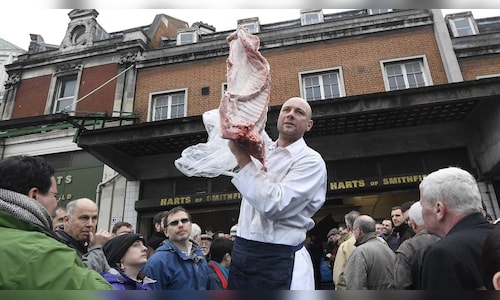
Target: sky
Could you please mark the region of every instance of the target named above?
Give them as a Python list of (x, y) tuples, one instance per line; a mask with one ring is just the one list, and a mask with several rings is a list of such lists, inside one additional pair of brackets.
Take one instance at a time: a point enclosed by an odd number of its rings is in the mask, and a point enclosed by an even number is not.
[[(300, 9), (285, 8), (281, 9), (188, 9), (154, 9), (138, 8), (127, 9), (103, 8), (97, 10), (99, 14), (97, 18), (98, 23), (109, 33), (151, 24), (156, 14), (162, 13), (187, 22), (190, 26), (195, 22), (201, 21), (215, 27), (217, 31), (231, 30), (236, 28), (237, 20), (254, 17), (259, 17), (260, 24), (264, 24), (300, 18)], [(0, 38), (26, 50), (28, 49), (30, 41), (30, 34), (40, 34), (46, 43), (58, 45), (62, 42), (70, 20), (68, 14), (72, 9), (42, 8), (33, 8), (29, 9), (12, 7), (13, 8), (2, 7), (0, 18)], [(500, 16), (500, 9), (463, 9), (443, 9), (443, 15), (471, 10), (475, 18)], [(341, 11), (347, 9), (322, 9), (325, 14)]]

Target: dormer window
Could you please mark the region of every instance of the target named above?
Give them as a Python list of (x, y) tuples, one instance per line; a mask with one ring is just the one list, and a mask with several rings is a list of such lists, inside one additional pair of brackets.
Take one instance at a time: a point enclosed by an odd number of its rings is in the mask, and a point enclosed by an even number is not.
[(475, 24), (475, 23), (471, 17), (462, 17), (460, 18), (450, 18), (449, 20), (450, 24), (454, 37), (468, 36), (477, 34), (477, 30)]
[(301, 25), (308, 25), (322, 23), (324, 22), (323, 14), (322, 10), (301, 10)]
[(196, 31), (192, 29), (188, 31), (178, 31), (177, 36), (177, 45), (181, 45), (190, 44), (198, 42), (198, 35)]
[(258, 18), (256, 17), (257, 18), (253, 18), (238, 20), (238, 27), (240, 26), (244, 27), (248, 29), (249, 33), (253, 34), (255, 33), (259, 33), (260, 31), (260, 24)]
[(371, 15), (381, 14), (386, 13), (392, 12), (394, 10), (392, 9), (368, 9), (368, 13)]
[(83, 25), (77, 25), (73, 30), (72, 34), (71, 35), (71, 41), (73, 45), (82, 45), (86, 44), (87, 40), (87, 38), (86, 27)]

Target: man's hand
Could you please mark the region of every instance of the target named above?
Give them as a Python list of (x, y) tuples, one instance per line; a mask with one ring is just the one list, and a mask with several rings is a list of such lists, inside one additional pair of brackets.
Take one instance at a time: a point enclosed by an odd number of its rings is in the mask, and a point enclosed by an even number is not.
[(90, 240), (90, 246), (104, 245), (107, 241), (113, 237), (112, 233), (110, 233), (106, 231), (101, 229), (94, 234), (92, 232), (89, 234)]
[(231, 151), (235, 157), (237, 161), (240, 168), (240, 169), (244, 167), (247, 164), (251, 162), (251, 160), (250, 156), (243, 148), (243, 147), (233, 140), (228, 140), (228, 145)]

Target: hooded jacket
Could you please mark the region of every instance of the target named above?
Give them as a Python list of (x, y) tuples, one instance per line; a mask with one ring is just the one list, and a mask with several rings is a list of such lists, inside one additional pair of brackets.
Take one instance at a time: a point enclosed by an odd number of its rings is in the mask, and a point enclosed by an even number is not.
[(50, 216), (44, 207), (25, 195), (0, 188), (0, 234), (2, 241), (0, 245), (0, 261), (2, 265), (0, 269), (0, 290), (9, 289), (23, 290), (34, 289), (43, 289), (60, 290), (65, 289), (78, 290), (82, 289), (93, 290), (112, 289), (111, 285), (99, 274), (86, 268), (77, 256), (75, 251), (57, 240), (52, 234)]
[(103, 277), (112, 285), (115, 290), (151, 290), (151, 284), (156, 282), (148, 277), (145, 277), (142, 282), (133, 279), (126, 274), (111, 267), (108, 272), (102, 274)]

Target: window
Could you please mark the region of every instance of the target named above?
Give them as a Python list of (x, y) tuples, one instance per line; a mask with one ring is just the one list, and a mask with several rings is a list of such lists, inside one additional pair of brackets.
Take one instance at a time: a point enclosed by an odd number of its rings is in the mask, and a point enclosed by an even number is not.
[(74, 28), (71, 38), (72, 43), (75, 45), (81, 45), (86, 43), (87, 35), (85, 26), (81, 25), (79, 25)]
[(426, 59), (423, 56), (422, 58), (403, 60), (405, 61), (399, 61), (383, 62), (384, 78), (386, 89), (390, 91), (411, 88), (427, 86), (432, 84), (430, 77)]
[(260, 25), (259, 18), (257, 17), (252, 17), (254, 18), (250, 18), (242, 19), (237, 21), (238, 27), (241, 26), (247, 28), (250, 33), (256, 33), (260, 32)]
[(151, 120), (154, 121), (164, 120), (167, 119), (180, 118), (185, 116), (185, 92), (183, 91), (171, 93), (154, 95), (152, 99), (152, 107)]
[(77, 75), (68, 75), (70, 76), (59, 77), (57, 83), (57, 87), (54, 104), (54, 113), (63, 112), (73, 111), (74, 110)]
[(386, 13), (391, 12), (392, 12), (392, 9), (370, 9), (368, 10), (369, 14), (373, 15)]
[(458, 18), (450, 19), (450, 24), (454, 37), (468, 36), (477, 34), (477, 31), (475, 25), (474, 27), (473, 19), (470, 17), (460, 17), (462, 18)]
[(197, 36), (196, 31), (185, 31), (183, 32), (178, 32), (177, 37), (177, 45), (181, 45), (190, 44), (197, 42)]
[(223, 94), (228, 90), (228, 86), (227, 82), (223, 83), (222, 84), (222, 93), (221, 97), (225, 95)]
[(301, 13), (301, 25), (307, 25), (321, 23), (324, 21), (323, 16), (322, 10), (302, 10)]
[(303, 74), (301, 79), (303, 98), (309, 101), (336, 98), (344, 96), (344, 89), (339, 70), (331, 70), (318, 73)]
[(258, 32), (258, 27), (256, 23), (247, 23), (245, 24), (244, 24), (239, 25), (248, 29), (249, 33), (253, 34), (254, 33), (258, 33), (259, 31)]

